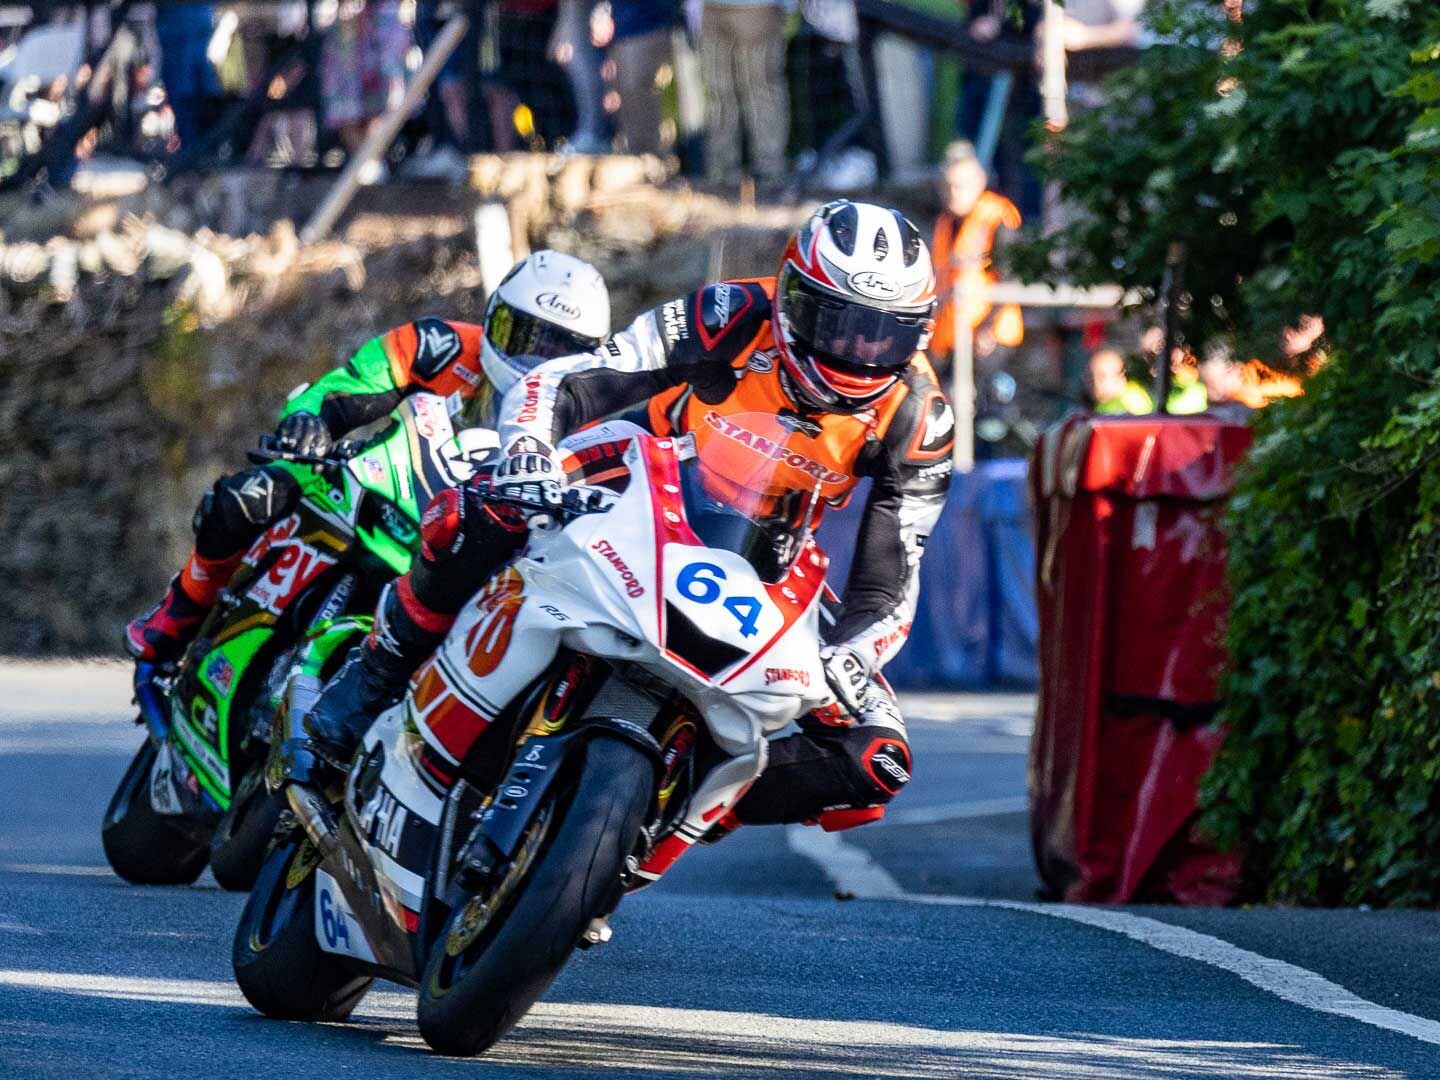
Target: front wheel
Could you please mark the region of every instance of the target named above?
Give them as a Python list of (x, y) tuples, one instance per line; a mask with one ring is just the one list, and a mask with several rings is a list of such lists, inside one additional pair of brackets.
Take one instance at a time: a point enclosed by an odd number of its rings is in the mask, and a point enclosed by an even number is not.
[(277, 1019), (311, 1021), (340, 1021), (348, 1017), (374, 982), (372, 978), (356, 975), (342, 959), (321, 949), (314, 932), (315, 872), (319, 859), (309, 841), (298, 838), (279, 845), (264, 864), (244, 908), (233, 939), (232, 960), (235, 981), (249, 1003), (264, 1015)]
[(210, 841), (210, 863), (213, 875), (220, 886), (228, 891), (247, 891), (252, 888), (264, 863), (269, 842), (283, 810), (283, 796), (269, 791), (264, 782), (263, 762), (245, 773), (236, 789), (231, 805), (221, 819)]
[(572, 798), (540, 808), (508, 871), (499, 872), (487, 895), (477, 896), (453, 910), (431, 951), (421, 982), (417, 1023), (426, 1042), (439, 1053), (470, 1056), (489, 1048), (523, 1017), (558, 974), (590, 921), (611, 911), (620, 898), (625, 859), (634, 850), (652, 795), (655, 775), (651, 761), (639, 748), (618, 739), (598, 734), (588, 742)]
[(186, 832), (178, 820), (155, 811), (150, 794), (151, 777), (157, 756), (156, 746), (148, 738), (135, 756), (111, 799), (102, 823), (102, 845), (108, 862), (120, 878), (135, 884), (162, 885), (181, 885), (193, 883), (205, 867), (209, 854), (208, 845)]

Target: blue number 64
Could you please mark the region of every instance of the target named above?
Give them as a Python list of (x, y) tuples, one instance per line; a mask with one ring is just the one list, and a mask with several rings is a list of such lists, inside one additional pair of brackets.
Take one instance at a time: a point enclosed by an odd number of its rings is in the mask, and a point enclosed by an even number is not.
[[(700, 604), (714, 603), (721, 595), (721, 582), (726, 580), (725, 570), (713, 563), (697, 562), (686, 565), (677, 577), (677, 586), (682, 596)], [(749, 637), (758, 632), (757, 621), (763, 605), (754, 596), (733, 596), (726, 599), (722, 606), (737, 619), (742, 636)]]

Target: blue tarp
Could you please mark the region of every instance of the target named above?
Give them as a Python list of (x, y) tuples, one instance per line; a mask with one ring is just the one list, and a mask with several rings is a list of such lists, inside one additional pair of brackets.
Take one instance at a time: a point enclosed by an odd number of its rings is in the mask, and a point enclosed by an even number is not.
[[(1025, 489), (1026, 461), (1014, 459), (981, 462), (970, 475), (955, 474), (948, 501), (922, 563), (920, 604), (908, 644), (884, 672), (897, 687), (909, 689), (968, 689), (1035, 686), (1037, 676), (1037, 617), (1034, 594), (1034, 547)], [(830, 581), (842, 594), (868, 489), (863, 485), (845, 509), (827, 514), (818, 538), (832, 559)]]

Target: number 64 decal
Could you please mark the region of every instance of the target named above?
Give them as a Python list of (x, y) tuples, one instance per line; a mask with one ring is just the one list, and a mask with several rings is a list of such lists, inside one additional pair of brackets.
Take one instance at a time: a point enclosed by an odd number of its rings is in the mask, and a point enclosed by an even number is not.
[[(696, 562), (683, 567), (675, 582), (681, 595), (698, 604), (711, 604), (720, 599), (722, 591), (721, 583), (727, 579), (723, 567), (707, 562)], [(722, 607), (737, 619), (742, 636), (751, 637), (758, 632), (757, 622), (763, 608), (760, 600), (754, 596), (742, 595), (731, 595), (723, 600)]]

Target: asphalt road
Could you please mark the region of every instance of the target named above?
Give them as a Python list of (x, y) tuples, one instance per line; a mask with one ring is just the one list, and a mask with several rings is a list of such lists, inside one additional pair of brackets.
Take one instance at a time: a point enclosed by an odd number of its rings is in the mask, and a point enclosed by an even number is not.
[(829, 838), (812, 830), (744, 830), (717, 847), (695, 851), (658, 887), (627, 899), (615, 918), (615, 940), (576, 959), (527, 1021), (476, 1062), (441, 1059), (427, 1053), (414, 1027), (412, 995), (392, 986), (371, 993), (351, 1024), (322, 1026), (269, 1022), (250, 1011), (230, 982), (228, 947), (241, 900), (207, 883), (181, 890), (130, 888), (108, 874), (98, 842), (98, 820), (139, 734), (127, 724), (125, 672), (113, 666), (2, 666), (0, 670), (0, 1077), (311, 1076), (645, 1077), (1190, 1078), (1440, 1078), (1440, 998), (1434, 982), (1440, 918), (1430, 913), (1108, 910), (1034, 904), (1022, 813), (1028, 701), (1004, 696), (913, 701), (917, 774), (889, 823)]

